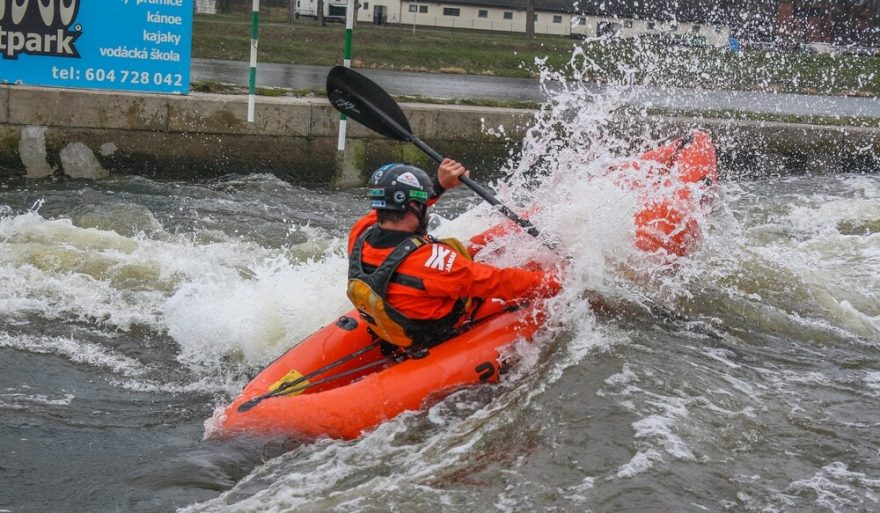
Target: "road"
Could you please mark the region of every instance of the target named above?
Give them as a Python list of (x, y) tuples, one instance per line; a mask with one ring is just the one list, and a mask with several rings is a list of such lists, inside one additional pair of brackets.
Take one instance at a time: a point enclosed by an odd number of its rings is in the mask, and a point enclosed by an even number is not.
[[(634, 88), (633, 103), (647, 107), (694, 110), (714, 109), (783, 115), (840, 117), (869, 117), (880, 118), (880, 99), (874, 97), (868, 98), (737, 91), (719, 91), (679, 88), (658, 90), (654, 88)], [(360, 71), (393, 95), (454, 99), (484, 99), (543, 102), (545, 98), (538, 81), (532, 79), (425, 73), (365, 69)], [(259, 63), (257, 71), (257, 84), (262, 87), (280, 87), (294, 89), (323, 89), (329, 67), (324, 66)], [(191, 79), (243, 85), (248, 83), (248, 62), (193, 59), (191, 65)], [(606, 87), (599, 84), (589, 84), (589, 90), (601, 93)], [(561, 84), (551, 84), (550, 91), (561, 90)]]

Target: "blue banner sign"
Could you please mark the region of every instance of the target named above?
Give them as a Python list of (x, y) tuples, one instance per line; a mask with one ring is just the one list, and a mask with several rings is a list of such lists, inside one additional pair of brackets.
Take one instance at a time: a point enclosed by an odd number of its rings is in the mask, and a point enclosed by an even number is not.
[(193, 0), (0, 0), (0, 82), (30, 85), (121, 90), (186, 94), (189, 87)]

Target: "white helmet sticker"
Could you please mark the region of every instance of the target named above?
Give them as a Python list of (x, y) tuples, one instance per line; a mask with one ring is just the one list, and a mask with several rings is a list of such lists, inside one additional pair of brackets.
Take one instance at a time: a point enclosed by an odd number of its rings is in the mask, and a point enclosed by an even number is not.
[(422, 187), (417, 178), (410, 172), (406, 172), (398, 177), (397, 181), (404, 184), (421, 189)]

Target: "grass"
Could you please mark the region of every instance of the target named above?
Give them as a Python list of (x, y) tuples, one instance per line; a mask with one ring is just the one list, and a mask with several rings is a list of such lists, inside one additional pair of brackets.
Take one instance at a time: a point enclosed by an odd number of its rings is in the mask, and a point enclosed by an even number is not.
[[(510, 77), (535, 77), (534, 57), (551, 56), (550, 64), (562, 67), (571, 55), (571, 40), (559, 37), (543, 36), (530, 41), (517, 34), (438, 30), (418, 28), (414, 35), (411, 28), (377, 27), (370, 24), (360, 24), (355, 28), (354, 43), (354, 66), (360, 67), (409, 71), (431, 71), (491, 75)], [(260, 33), (259, 60), (263, 62), (326, 65), (341, 64), (344, 35), (344, 26), (332, 22), (322, 28), (312, 21), (300, 19), (292, 26), (284, 24), (261, 24)], [(250, 48), (250, 24), (243, 15), (196, 15), (193, 38), (193, 57), (238, 60), (248, 60)]]
[(880, 57), (852, 56), (836, 56), (817, 54), (783, 53), (753, 50), (735, 53), (723, 49), (674, 47), (643, 41), (643, 42), (595, 43), (584, 46), (585, 55), (595, 61), (592, 78), (601, 81), (624, 81), (644, 85), (695, 87), (717, 90), (750, 90), (754, 91), (833, 95), (880, 96)]
[[(379, 27), (362, 23), (355, 28), (353, 66), (365, 68), (476, 74), (509, 77), (536, 77), (535, 58), (545, 58), (547, 65), (572, 75), (579, 70), (585, 79), (604, 82), (665, 86), (843, 95), (880, 96), (880, 57), (832, 56), (753, 51), (734, 53), (720, 49), (671, 46), (649, 41), (605, 41), (577, 43), (560, 36), (539, 36), (530, 41), (520, 34), (440, 30), (393, 26)], [(322, 28), (311, 20), (299, 19), (289, 26), (284, 8), (264, 9), (261, 19), (259, 57), (261, 62), (327, 65), (341, 64), (344, 26), (333, 22)], [(247, 12), (218, 15), (195, 15), (193, 40), (193, 57), (247, 61), (250, 48), (250, 18)], [(568, 66), (575, 44), (583, 47), (583, 57), (576, 62), (576, 70)]]
[[(191, 84), (191, 91), (207, 93), (228, 94), (249, 94), (249, 90), (247, 86), (234, 85), (221, 83), (212, 81), (193, 81)], [(279, 97), (285, 96), (298, 97), (326, 97), (326, 92), (322, 89), (292, 89), (268, 87), (256, 87), (256, 93), (258, 96)]]
[(757, 113), (729, 110), (702, 110), (698, 111), (669, 109), (648, 109), (647, 114), (650, 115), (670, 117), (681, 117), (701, 119), (739, 120), (750, 121), (757, 121), (829, 126), (842, 127), (871, 128), (880, 128), (880, 118), (862, 117), (842, 117), (784, 115), (768, 113)]

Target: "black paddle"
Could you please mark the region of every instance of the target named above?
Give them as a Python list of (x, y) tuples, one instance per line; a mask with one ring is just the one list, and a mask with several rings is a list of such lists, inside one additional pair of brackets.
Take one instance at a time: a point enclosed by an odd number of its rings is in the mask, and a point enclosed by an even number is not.
[[(412, 143), (438, 164), (443, 160), (443, 156), (437, 152), (413, 134), (407, 119), (397, 103), (379, 86), (361, 74), (343, 66), (335, 66), (329, 72), (326, 85), (328, 98), (333, 106), (342, 113), (374, 131), (393, 139)], [(532, 236), (540, 236), (537, 228), (504, 205), (487, 190), (466, 176), (461, 176), (459, 180), (510, 219), (526, 230)]]

